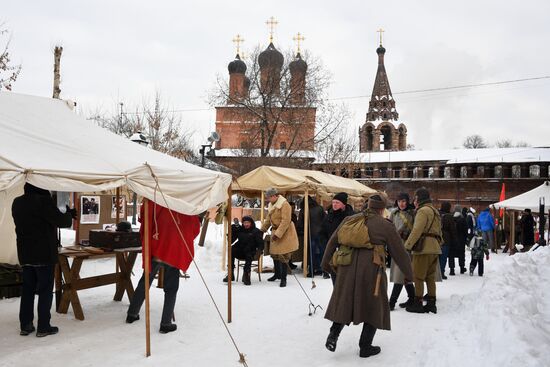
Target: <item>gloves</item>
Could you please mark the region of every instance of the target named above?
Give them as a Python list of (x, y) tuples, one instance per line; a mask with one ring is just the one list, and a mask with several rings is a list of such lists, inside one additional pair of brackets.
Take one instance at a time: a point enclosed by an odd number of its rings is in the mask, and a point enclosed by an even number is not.
[(77, 212), (75, 208), (73, 208), (71, 209), (67, 204), (66, 206), (66, 213), (69, 213), (71, 215), (72, 219), (76, 220), (77, 218)]

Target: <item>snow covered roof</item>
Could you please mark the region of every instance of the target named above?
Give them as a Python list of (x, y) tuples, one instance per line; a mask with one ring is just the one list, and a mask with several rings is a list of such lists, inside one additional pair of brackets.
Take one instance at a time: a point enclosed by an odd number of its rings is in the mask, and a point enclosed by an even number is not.
[(380, 163), (403, 162), (428, 162), (439, 161), (448, 164), (487, 163), (519, 163), (542, 162), (550, 162), (550, 147), (524, 147), (520, 148), (497, 148), (473, 149), (424, 150), (404, 151), (386, 151), (380, 152), (360, 153), (356, 162), (361, 163)]
[[(259, 149), (215, 149), (215, 157), (260, 157), (261, 154)], [(292, 154), (290, 158), (315, 158), (316, 156), (315, 151), (303, 150), (292, 151)], [(288, 151), (284, 149), (270, 149), (269, 153), (269, 157), (284, 157)]]

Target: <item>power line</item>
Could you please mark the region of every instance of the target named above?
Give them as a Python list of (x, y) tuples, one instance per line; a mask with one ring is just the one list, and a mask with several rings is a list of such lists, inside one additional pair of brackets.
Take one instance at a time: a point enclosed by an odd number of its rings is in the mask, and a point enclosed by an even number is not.
[[(527, 78), (510, 80), (493, 82), (472, 84), (468, 84), (464, 85), (443, 87), (424, 89), (406, 91), (398, 92), (393, 93), (393, 95), (398, 95), (419, 93), (428, 92), (450, 90), (458, 89), (471, 88), (485, 86), (498, 85), (514, 83), (545, 79), (550, 79), (550, 76), (541, 76), (539, 77)], [(360, 95), (362, 96), (339, 97), (333, 98), (328, 99), (330, 100), (342, 100), (349, 99), (370, 98), (372, 95)]]
[[(518, 79), (481, 83), (470, 84), (433, 88), (421, 89), (397, 92), (391, 94), (395, 95), (416, 94), (421, 93), (441, 91), (462, 89), (471, 88), (517, 83), (538, 80), (550, 79), (550, 76), (541, 76), (537, 77), (525, 78)], [(215, 108), (183, 108), (179, 109), (169, 110), (162, 111), (169, 113), (200, 112), (205, 111), (211, 111)], [(360, 95), (356, 96), (352, 96), (329, 98), (325, 99), (330, 101), (359, 99), (370, 98), (372, 95)], [(146, 112), (124, 112), (124, 115), (141, 115), (146, 114)]]

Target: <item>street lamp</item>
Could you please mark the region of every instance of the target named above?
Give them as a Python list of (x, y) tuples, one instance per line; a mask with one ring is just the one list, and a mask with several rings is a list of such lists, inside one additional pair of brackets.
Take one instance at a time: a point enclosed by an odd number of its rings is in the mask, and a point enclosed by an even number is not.
[[(220, 139), (219, 133), (215, 132), (211, 132), (210, 136), (207, 139), (209, 143), (207, 144), (203, 144), (201, 145), (201, 149), (199, 149), (199, 152), (201, 156), (201, 162), (200, 166), (204, 168), (205, 162), (205, 154), (208, 155), (212, 154), (212, 146), (214, 142), (218, 142)], [(209, 149), (207, 153), (206, 148), (210, 148)]]
[[(130, 140), (142, 146), (147, 147), (149, 143), (147, 137), (140, 131), (139, 131), (135, 133), (130, 137)], [(132, 201), (133, 199), (132, 205), (133, 209), (132, 222), (133, 225), (136, 225), (137, 199), (137, 195), (134, 191)]]

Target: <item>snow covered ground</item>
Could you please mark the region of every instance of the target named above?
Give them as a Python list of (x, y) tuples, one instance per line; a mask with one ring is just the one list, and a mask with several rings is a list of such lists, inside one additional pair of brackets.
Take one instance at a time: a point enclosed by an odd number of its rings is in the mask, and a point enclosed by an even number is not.
[[(345, 327), (334, 354), (323, 347), (331, 323), (323, 318), (323, 311), (308, 317), (308, 303), (294, 277), (289, 277), (287, 288), (280, 289), (277, 283), (266, 282), (267, 273), (260, 283), (253, 272), (251, 287), (235, 282), (233, 289), (233, 321), (229, 326), (237, 344), (246, 357), (248, 366), (357, 366), (372, 365), (403, 366), (550, 366), (550, 297), (548, 293), (550, 277), (550, 249), (542, 249), (532, 253), (509, 256), (504, 254), (492, 255), (483, 278), (458, 275), (438, 284), (438, 314), (410, 314), (401, 309), (392, 312), (392, 332), (378, 331), (374, 343), (382, 347), (382, 354), (364, 360), (358, 356), (358, 342), (361, 326)], [(175, 313), (178, 331), (162, 335), (158, 331), (163, 299), (162, 290), (152, 287), (151, 292), (152, 357), (145, 359), (145, 333), (143, 311), (141, 320), (130, 325), (124, 322), (129, 301), (113, 302), (114, 285), (81, 291), (79, 295), (86, 319), (82, 322), (74, 319), (71, 308), (67, 315), (52, 313), (52, 324), (60, 327), (60, 334), (43, 338), (19, 336), (18, 312), (19, 298), (0, 301), (0, 366), (70, 365), (75, 366), (141, 366), (176, 365), (199, 366), (240, 366), (237, 354), (201, 282), (196, 269), (190, 268), (190, 279), (181, 281)], [(225, 274), (221, 269), (221, 227), (211, 225), (205, 248), (196, 248), (196, 259), (223, 315), (226, 319), (227, 286), (220, 281)], [(332, 290), (331, 281), (315, 278), (316, 288), (311, 290), (311, 280), (298, 275), (298, 279), (316, 304), (326, 307)], [(83, 264), (82, 276), (110, 272), (114, 267), (114, 259), (103, 259)], [(135, 265), (134, 285), (141, 275), (141, 263)]]

